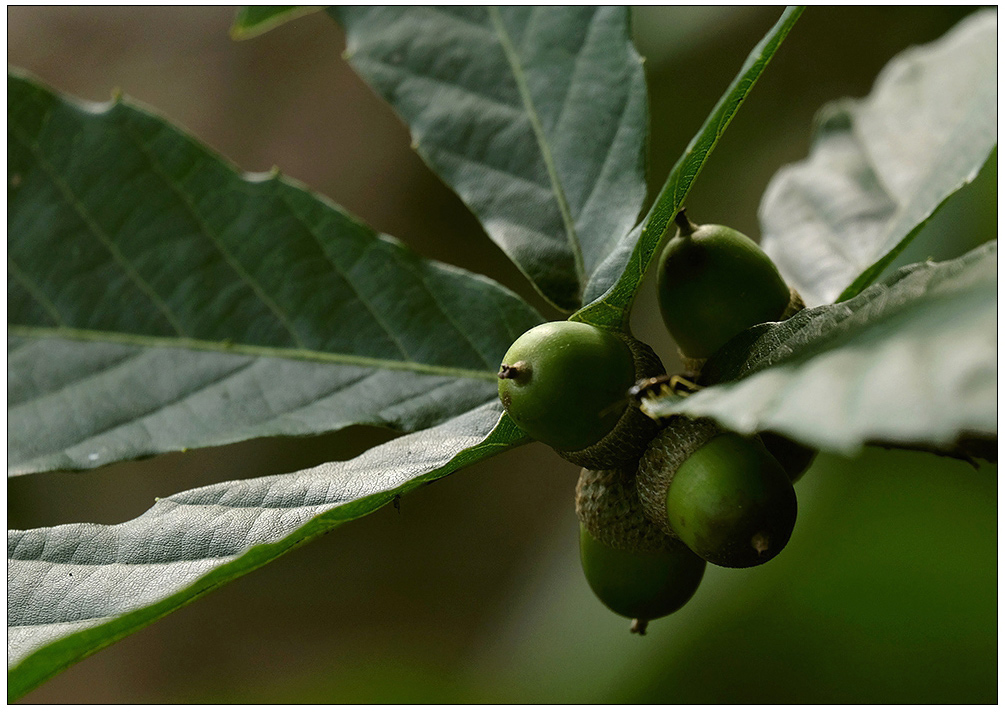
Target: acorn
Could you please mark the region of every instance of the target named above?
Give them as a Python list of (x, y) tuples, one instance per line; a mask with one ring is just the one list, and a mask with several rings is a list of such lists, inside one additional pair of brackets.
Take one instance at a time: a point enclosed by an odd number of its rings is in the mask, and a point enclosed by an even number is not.
[(661, 253), (657, 275), (658, 302), (665, 325), (676, 342), (689, 373), (698, 373), (703, 362), (737, 334), (754, 325), (786, 318), (802, 307), (802, 301), (794, 290), (790, 290), (773, 262), (751, 239), (734, 229), (720, 225), (695, 225), (681, 210), (675, 218), (678, 231)]
[(792, 483), (797, 482), (812, 464), (818, 453), (816, 449), (802, 445), (776, 433), (770, 432), (760, 432), (758, 436), (768, 451), (779, 463), (785, 471)]
[(710, 420), (677, 416), (653, 439), (640, 461), (637, 479), (637, 486), (644, 513), (666, 533), (679, 539), (700, 557), (711, 563), (725, 567), (742, 568), (763, 564), (778, 554), (788, 542), (795, 523), (797, 508), (795, 493), (788, 475), (757, 437), (746, 437), (723, 430)]
[(598, 469), (617, 466), (637, 459), (659, 427), (639, 410), (638, 403), (627, 397), (627, 392), (638, 378), (653, 376), (664, 372), (662, 364), (651, 348), (629, 335), (606, 330), (580, 322), (560, 321), (538, 325), (519, 337), (505, 354), (498, 376), (498, 391), (505, 410), (519, 427), (530, 436), (553, 447), (564, 458), (583, 467)]
[(667, 535), (644, 516), (635, 483), (635, 467), (599, 471), (583, 469), (576, 490), (576, 509), (580, 524), (580, 549), (582, 566), (590, 588), (605, 606), (621, 616), (632, 619), (632, 632), (644, 634), (649, 621), (668, 615), (680, 609), (695, 594), (707, 564), (680, 542)]

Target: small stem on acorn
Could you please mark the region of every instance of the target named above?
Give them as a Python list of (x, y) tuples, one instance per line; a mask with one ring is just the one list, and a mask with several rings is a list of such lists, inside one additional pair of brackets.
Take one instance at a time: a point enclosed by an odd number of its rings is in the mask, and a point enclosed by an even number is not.
[(687, 237), (694, 233), (699, 228), (686, 216), (686, 209), (681, 209), (677, 214), (674, 219), (675, 224), (678, 226), (679, 232), (679, 236)]
[(511, 365), (503, 364), (497, 374), (499, 379), (509, 380), (526, 381), (530, 373), (530, 367), (528, 363), (524, 361), (518, 361)]

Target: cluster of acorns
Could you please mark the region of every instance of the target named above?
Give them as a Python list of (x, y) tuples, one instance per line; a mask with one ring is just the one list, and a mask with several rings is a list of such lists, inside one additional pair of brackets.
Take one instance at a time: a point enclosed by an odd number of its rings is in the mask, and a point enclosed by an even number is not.
[[(648, 383), (667, 383), (663, 364), (651, 348), (628, 335), (573, 321), (543, 323), (521, 335), (506, 353), (499, 374), (499, 395), (508, 414), (528, 435), (555, 448), (565, 459), (583, 467), (576, 491), (582, 565), (591, 589), (609, 609), (632, 620), (632, 632), (644, 633), (648, 621), (675, 612), (692, 597), (702, 578), (707, 562), (733, 568), (756, 566), (770, 560), (786, 545), (793, 530), (797, 506), (792, 483), (809, 465), (814, 453), (774, 434), (745, 437), (724, 430), (711, 421), (676, 416), (661, 424), (645, 415), (629, 395)], [(800, 298), (786, 284), (769, 257), (751, 239), (725, 226), (692, 224), (682, 212), (677, 217), (678, 233), (667, 245), (659, 260), (658, 287), (662, 316), (681, 353), (690, 378), (702, 386), (701, 365), (744, 329), (762, 322), (783, 320), (803, 307)]]

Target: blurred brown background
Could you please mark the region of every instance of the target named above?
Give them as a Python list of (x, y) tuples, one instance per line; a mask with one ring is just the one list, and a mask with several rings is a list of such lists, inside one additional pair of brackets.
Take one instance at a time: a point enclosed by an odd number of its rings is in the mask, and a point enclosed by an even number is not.
[[(759, 570), (731, 571), (711, 567), (692, 603), (639, 638), (592, 597), (580, 573), (572, 496), (577, 470), (542, 446), (531, 445), (456, 474), (403, 499), (400, 513), (389, 507), (303, 547), (85, 660), (23, 698), (24, 702), (995, 702), (997, 698), (997, 471), (920, 454), (871, 450), (853, 461), (824, 455), (798, 485), (800, 518), (788, 550)], [(325, 14), (310, 15), (245, 43), (228, 39), (234, 8), (9, 7), (8, 60), (63, 92), (104, 101), (116, 87), (179, 124), (246, 171), (277, 167), (425, 255), (489, 275), (518, 291), (548, 316), (553, 316), (458, 201), (410, 150), (407, 130), (341, 60), (342, 32)], [(971, 7), (819, 8), (807, 10), (724, 137), (688, 199), (695, 220), (729, 224), (756, 238), (759, 197), (777, 168), (807, 155), (812, 115), (826, 100), (867, 94), (877, 72), (898, 50), (939, 37)], [(157, 497), (206, 483), (283, 472), (354, 455), (390, 436), (374, 428), (355, 428), (313, 439), (264, 440), (71, 474), (57, 473), (15, 478), (8, 483), (8, 526), (22, 528), (78, 521), (114, 523), (139, 515)], [(635, 14), (636, 45), (647, 60), (651, 107), (651, 184), (653, 193), (751, 49), (778, 17), (778, 8), (645, 8)], [(915, 258), (953, 256), (997, 234), (996, 160), (946, 207), (911, 251)], [(658, 318), (651, 283), (639, 298), (634, 329), (672, 364), (672, 346)]]

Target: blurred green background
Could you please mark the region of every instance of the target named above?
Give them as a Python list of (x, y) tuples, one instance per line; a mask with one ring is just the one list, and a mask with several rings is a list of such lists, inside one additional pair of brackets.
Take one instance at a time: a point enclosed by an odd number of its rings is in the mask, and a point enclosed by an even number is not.
[[(573, 493), (577, 469), (536, 443), (472, 467), (404, 498), (399, 513), (389, 506), (289, 554), (81, 662), (22, 699), (31, 703), (322, 702), (819, 703), (993, 703), (997, 701), (997, 470), (918, 453), (872, 449), (852, 460), (823, 455), (797, 485), (800, 516), (789, 547), (768, 565), (742, 572), (711, 567), (693, 601), (640, 638), (592, 597), (579, 569)], [(153, 107), (249, 172), (278, 167), (426, 255), (486, 274), (512, 287), (549, 316), (553, 316), (460, 203), (410, 150), (408, 132), (341, 60), (343, 34), (327, 16), (312, 15), (242, 44), (228, 39), (234, 8), (9, 7), (8, 59), (60, 90), (102, 101), (116, 88)], [(827, 100), (867, 94), (877, 73), (900, 49), (937, 38), (973, 9), (963, 7), (813, 8), (804, 14), (727, 132), (688, 199), (689, 214), (700, 222), (726, 223), (758, 238), (757, 205), (777, 168), (807, 155), (813, 114)], [(272, 439), (115, 465), (86, 473), (56, 473), (15, 478), (8, 483), (8, 525), (16, 529), (80, 521), (114, 523), (139, 515), (159, 496), (211, 482), (285, 472), (358, 453), (390, 437), (385, 430), (356, 428), (313, 439)], [(778, 8), (645, 8), (635, 12), (636, 45), (647, 60), (651, 107), (651, 186), (654, 193), (749, 51), (780, 14)], [(952, 257), (997, 234), (996, 157), (933, 221), (903, 260)], [(674, 367), (673, 347), (659, 320), (652, 283), (646, 283), (633, 316), (633, 328)]]

